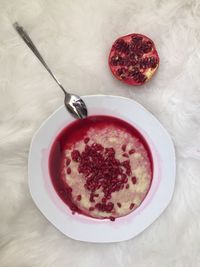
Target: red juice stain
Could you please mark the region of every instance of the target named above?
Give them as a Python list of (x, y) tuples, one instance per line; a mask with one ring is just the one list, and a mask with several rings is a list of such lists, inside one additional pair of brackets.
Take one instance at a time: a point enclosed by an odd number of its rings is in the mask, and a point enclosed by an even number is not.
[[(52, 146), (50, 151), (49, 162), (49, 171), (51, 180), (55, 190), (64, 203), (68, 205), (74, 214), (75, 212), (89, 216), (79, 209), (74, 202), (72, 196), (72, 188), (70, 188), (65, 181), (62, 173), (63, 165), (63, 157), (65, 150), (70, 148), (74, 144), (79, 141), (84, 140), (88, 130), (93, 129), (98, 129), (97, 130), (113, 126), (139, 139), (142, 144), (147, 152), (150, 161), (152, 174), (153, 172), (153, 164), (152, 155), (149, 147), (146, 141), (140, 132), (135, 128), (127, 122), (115, 117), (102, 115), (96, 115), (92, 116), (88, 116), (86, 119), (77, 120), (73, 122), (64, 128), (58, 135), (55, 139)], [(120, 146), (123, 144), (119, 144)]]

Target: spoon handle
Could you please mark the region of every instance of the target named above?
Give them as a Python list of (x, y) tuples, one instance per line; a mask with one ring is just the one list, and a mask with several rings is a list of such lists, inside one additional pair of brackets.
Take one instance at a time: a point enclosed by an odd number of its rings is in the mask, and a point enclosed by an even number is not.
[(52, 72), (48, 66), (39, 52), (29, 36), (23, 28), (16, 22), (13, 25), (15, 29), (17, 32), (27, 45), (32, 51), (49, 73), (60, 87), (66, 96), (68, 94), (63, 87), (59, 81), (56, 77)]

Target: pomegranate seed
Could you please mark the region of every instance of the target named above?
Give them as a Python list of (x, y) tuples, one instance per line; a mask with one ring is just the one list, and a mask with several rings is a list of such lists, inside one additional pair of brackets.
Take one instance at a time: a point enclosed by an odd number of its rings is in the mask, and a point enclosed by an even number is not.
[(71, 160), (72, 159), (66, 158), (66, 166), (68, 166), (70, 164)]
[(111, 202), (109, 202), (106, 207), (106, 211), (109, 212), (111, 212), (114, 207), (114, 204)]
[(122, 181), (126, 184), (128, 182), (128, 178), (127, 177)]
[(121, 64), (123, 60), (121, 56), (116, 55), (112, 57), (111, 60), (111, 64), (115, 66), (120, 65), (120, 62)]
[(121, 190), (124, 189), (124, 184), (122, 184), (120, 188)]
[(133, 184), (136, 184), (137, 180), (137, 179), (134, 175), (131, 179)]
[(108, 218), (112, 221), (115, 221), (115, 217), (111, 216)]
[(112, 182), (114, 185), (119, 181), (117, 179), (113, 179)]
[(77, 150), (73, 150), (71, 153), (72, 160), (75, 160), (73, 161), (78, 162), (80, 159), (80, 152)]
[(130, 210), (134, 208), (135, 204), (133, 203), (131, 203), (129, 208)]
[(99, 144), (94, 143), (94, 145), (93, 143), (91, 147), (95, 150), (95, 152), (104, 150), (103, 146)]
[(128, 183), (126, 186), (126, 190), (127, 189), (130, 187)]
[(129, 156), (130, 155), (134, 153), (135, 153), (135, 149), (131, 149), (129, 152)]
[(103, 185), (100, 184), (98, 184), (96, 189), (98, 189)]
[(67, 174), (71, 174), (71, 168), (67, 168)]
[(120, 209), (122, 205), (121, 204), (121, 203), (118, 202), (117, 205)]
[(115, 183), (111, 188), (111, 192), (113, 192), (117, 191), (117, 185)]
[(76, 205), (72, 204), (70, 207), (71, 210), (75, 212), (79, 211), (78, 210), (78, 207)]
[(136, 35), (138, 34), (133, 34), (131, 40), (132, 38), (132, 42), (136, 44), (137, 44), (141, 43), (143, 39), (142, 36)]
[(82, 197), (83, 196), (79, 195), (77, 197), (77, 201), (80, 201)]
[(105, 203), (107, 200), (104, 196), (102, 199), (102, 203), (103, 201)]
[(120, 183), (118, 183), (116, 189), (116, 191), (120, 191), (121, 187), (122, 184)]
[(70, 194), (72, 192), (72, 188), (70, 187), (68, 187), (67, 190)]
[(94, 197), (93, 193), (92, 195), (91, 193), (89, 201), (91, 202), (95, 202)]
[(142, 49), (144, 53), (149, 53), (152, 49), (152, 44), (150, 45), (148, 44), (152, 42), (150, 42), (146, 43), (143, 43), (142, 47), (140, 48)]
[(100, 203), (97, 203), (95, 206), (95, 208), (101, 211), (105, 210), (104, 209), (104, 204)]
[(129, 157), (127, 153), (123, 153), (122, 155), (123, 157), (127, 157), (128, 158)]
[(90, 138), (88, 137), (87, 136), (84, 140), (84, 143), (87, 144), (89, 142)]
[(109, 156), (114, 156), (115, 154), (115, 150), (111, 147), (112, 148), (107, 148), (105, 149), (105, 153)]
[(96, 209), (94, 207), (90, 207), (89, 210), (90, 211), (94, 211)]
[(126, 149), (126, 144), (123, 144), (122, 147), (122, 149), (125, 153)]

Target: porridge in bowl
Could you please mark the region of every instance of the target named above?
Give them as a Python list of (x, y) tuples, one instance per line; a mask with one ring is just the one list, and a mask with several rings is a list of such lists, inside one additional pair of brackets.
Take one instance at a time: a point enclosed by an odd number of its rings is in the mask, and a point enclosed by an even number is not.
[(52, 146), (49, 161), (49, 166), (50, 176), (54, 187), (57, 193), (60, 197), (69, 207), (74, 214), (75, 212), (99, 219), (109, 219), (114, 221), (118, 217), (125, 216), (136, 209), (142, 202), (146, 196), (150, 188), (153, 175), (153, 164), (150, 150), (147, 143), (141, 134), (133, 126), (122, 120), (115, 117), (100, 115), (90, 116), (85, 119), (75, 121), (65, 128), (57, 137)]

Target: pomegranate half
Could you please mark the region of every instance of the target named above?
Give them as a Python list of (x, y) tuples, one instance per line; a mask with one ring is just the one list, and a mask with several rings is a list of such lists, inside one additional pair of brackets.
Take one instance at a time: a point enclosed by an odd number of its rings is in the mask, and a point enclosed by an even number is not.
[(149, 38), (141, 34), (134, 33), (119, 38), (113, 43), (109, 56), (109, 65), (112, 72), (116, 78), (130, 85), (142, 85), (148, 81), (153, 75), (157, 69), (159, 65), (159, 57), (157, 52), (155, 46), (154, 42)]

